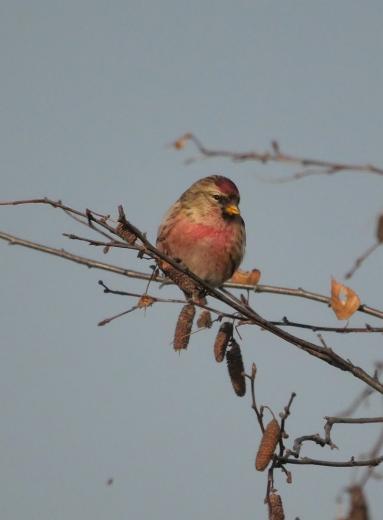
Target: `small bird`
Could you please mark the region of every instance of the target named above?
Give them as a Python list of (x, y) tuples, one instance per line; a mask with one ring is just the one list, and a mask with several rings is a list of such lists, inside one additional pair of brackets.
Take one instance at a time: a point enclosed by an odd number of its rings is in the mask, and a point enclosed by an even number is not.
[(156, 245), (159, 250), (178, 261), (203, 280), (214, 287), (218, 287), (228, 280), (239, 266), (244, 255), (246, 239), (245, 226), (238, 207), (240, 196), (236, 185), (228, 178), (218, 175), (213, 175), (208, 177), (200, 179), (187, 189), (168, 211), (159, 228)]

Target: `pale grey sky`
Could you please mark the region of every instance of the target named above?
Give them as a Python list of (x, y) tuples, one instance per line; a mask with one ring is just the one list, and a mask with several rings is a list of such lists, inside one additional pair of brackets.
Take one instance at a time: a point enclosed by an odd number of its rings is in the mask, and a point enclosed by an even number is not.
[[(341, 278), (358, 255), (373, 242), (375, 217), (382, 209), (382, 178), (373, 175), (344, 173), (331, 177), (314, 177), (289, 184), (271, 184), (262, 179), (293, 173), (283, 165), (233, 164), (225, 160), (199, 161), (187, 167), (182, 160), (195, 154), (192, 148), (177, 153), (165, 146), (186, 130), (195, 132), (207, 145), (233, 149), (264, 149), (276, 138), (286, 152), (326, 159), (382, 164), (383, 6), (380, 1), (212, 1), (36, 1), (2, 0), (0, 7), (0, 133), (1, 199), (50, 196), (74, 206), (112, 214), (122, 202), (129, 218), (153, 239), (165, 210), (197, 178), (219, 172), (234, 179), (242, 194), (241, 208), (247, 225), (248, 247), (243, 268), (261, 268), (263, 283), (303, 288), (328, 294), (331, 275)], [(119, 289), (142, 290), (143, 284), (90, 270), (54, 258), (0, 243), (1, 303), (0, 391), (2, 395), (0, 437), (0, 517), (7, 520), (122, 519), (265, 518), (265, 476), (253, 470), (260, 435), (248, 399), (234, 396), (224, 367), (216, 364), (211, 353), (216, 329), (194, 334), (188, 351), (179, 356), (172, 351), (171, 340), (179, 307), (164, 304), (125, 317), (101, 329), (97, 321), (129, 307), (133, 301), (101, 293), (98, 278)], [(357, 380), (315, 360), (259, 330), (243, 327), (241, 344), (247, 368), (254, 361), (258, 365), (257, 399), (279, 413), (293, 390), (298, 394), (287, 426), (291, 437), (321, 431), (324, 416), (339, 411), (363, 388)], [(283, 497), (288, 518), (319, 520), (336, 517), (335, 496), (355, 475), (346, 469), (294, 468), (292, 486), (278, 474), (276, 484)], [(107, 257), (85, 245), (68, 243), (62, 232), (87, 232), (53, 209), (33, 207), (0, 208), (0, 228), (17, 235), (134, 268), (149, 269), (128, 252), (112, 252)], [(256, 295), (252, 298), (256, 310), (269, 319), (289, 318), (335, 326), (338, 322), (325, 306), (283, 297)], [(336, 453), (307, 445), (304, 455), (342, 460), (365, 451), (378, 433), (377, 426), (336, 427), (333, 440), (342, 448)], [(381, 359), (381, 336), (325, 336), (336, 352), (371, 371), (374, 360)], [(366, 304), (382, 308), (382, 251), (378, 250), (350, 282)], [(383, 508), (381, 482), (372, 481), (367, 491), (374, 519)], [(375, 399), (364, 415), (381, 414), (380, 401)], [(363, 325), (367, 318), (357, 316), (351, 323)], [(162, 289), (161, 296), (177, 294), (173, 289)], [(301, 335), (315, 341), (312, 332)], [(113, 476), (113, 486), (104, 484)]]

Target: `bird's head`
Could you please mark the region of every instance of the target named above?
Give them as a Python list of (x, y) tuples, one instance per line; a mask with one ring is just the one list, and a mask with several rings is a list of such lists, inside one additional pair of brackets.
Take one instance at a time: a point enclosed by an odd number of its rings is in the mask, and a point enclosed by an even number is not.
[(238, 206), (240, 201), (240, 195), (237, 187), (231, 180), (225, 177), (217, 175), (213, 175), (199, 180), (192, 185), (181, 197), (181, 202), (192, 207), (202, 216), (220, 213), (224, 219), (233, 220), (240, 219), (240, 211)]

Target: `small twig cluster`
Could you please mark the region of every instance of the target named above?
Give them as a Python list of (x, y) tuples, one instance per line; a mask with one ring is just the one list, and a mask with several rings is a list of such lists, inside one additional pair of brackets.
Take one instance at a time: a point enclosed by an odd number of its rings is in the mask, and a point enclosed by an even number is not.
[[(383, 175), (383, 168), (370, 164), (357, 164), (342, 162), (325, 161), (318, 159), (307, 158), (296, 156), (282, 152), (280, 145), (276, 140), (272, 141), (270, 150), (259, 152), (254, 150), (248, 151), (233, 151), (221, 149), (214, 149), (206, 147), (193, 133), (187, 132), (171, 144), (177, 149), (181, 149), (185, 147), (188, 142), (192, 142), (196, 147), (202, 158), (213, 158), (222, 157), (230, 159), (235, 162), (255, 161), (263, 163), (274, 162), (303, 167), (303, 170), (296, 173), (292, 177), (280, 179), (280, 183), (313, 175), (324, 174), (328, 175), (346, 171), (356, 171)], [(195, 158), (186, 160), (187, 164), (199, 159)]]

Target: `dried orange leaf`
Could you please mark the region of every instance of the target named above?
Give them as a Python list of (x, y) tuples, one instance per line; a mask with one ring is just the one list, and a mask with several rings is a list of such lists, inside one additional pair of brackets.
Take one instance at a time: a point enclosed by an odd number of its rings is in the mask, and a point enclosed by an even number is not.
[(235, 272), (230, 280), (230, 282), (240, 284), (253, 285), (257, 285), (259, 282), (261, 276), (261, 272), (257, 269), (254, 269), (250, 271), (244, 271), (238, 270)]
[(350, 288), (343, 285), (332, 278), (331, 289), (331, 306), (336, 315), (339, 320), (345, 320), (351, 317), (356, 311), (359, 307), (361, 303), (359, 298), (357, 294)]
[(269, 520), (284, 520), (285, 518), (282, 500), (280, 495), (275, 493), (271, 493), (268, 497), (269, 515)]
[(268, 424), (265, 430), (257, 453), (255, 466), (257, 471), (264, 471), (268, 465), (272, 458), (280, 436), (280, 427), (276, 419), (272, 419)]
[(173, 345), (175, 350), (179, 350), (186, 349), (188, 345), (191, 331), (195, 314), (195, 306), (192, 304), (186, 304), (182, 308), (178, 318), (175, 330)]
[(139, 309), (140, 308), (146, 308), (152, 305), (156, 301), (155, 298), (145, 294), (140, 297), (140, 298), (137, 305)]

